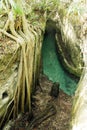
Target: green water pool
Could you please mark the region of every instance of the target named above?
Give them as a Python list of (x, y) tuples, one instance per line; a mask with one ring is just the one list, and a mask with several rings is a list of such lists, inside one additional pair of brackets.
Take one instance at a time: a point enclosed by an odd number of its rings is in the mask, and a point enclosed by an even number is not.
[(75, 92), (78, 81), (73, 78), (71, 78), (70, 74), (67, 73), (61, 64), (59, 58), (57, 57), (59, 57), (57, 53), (55, 43), (56, 43), (55, 34), (51, 32), (51, 34), (50, 32), (47, 36), (46, 34), (43, 41), (42, 51), (42, 55), (43, 67), (43, 73), (49, 77), (49, 81), (50, 80), (54, 82), (58, 82), (60, 83), (60, 87), (65, 93), (69, 95), (73, 95)]

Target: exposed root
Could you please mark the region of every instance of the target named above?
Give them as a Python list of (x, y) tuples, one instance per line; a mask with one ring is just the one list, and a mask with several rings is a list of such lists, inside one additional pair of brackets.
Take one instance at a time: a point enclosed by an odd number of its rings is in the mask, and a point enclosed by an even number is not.
[(17, 38), (11, 34), (7, 32), (3, 29), (0, 29), (0, 32), (7, 36), (8, 37), (16, 41), (19, 39)]
[[(32, 32), (30, 31), (28, 27), (29, 26), (26, 19), (24, 14), (23, 13), (21, 20), (22, 18), (22, 26), (19, 28), (15, 28), (15, 20), (14, 15), (11, 9), (8, 16), (8, 19), (3, 29), (0, 29), (1, 34), (2, 33), (13, 40), (15, 40), (17, 44), (21, 47), (21, 51), (20, 60), (18, 71), (18, 78), (17, 82), (16, 87), (13, 98), (6, 108), (6, 112), (3, 117), (2, 121), (0, 122), (0, 126), (2, 125), (8, 111), (8, 108), (11, 107), (11, 112), (8, 117), (9, 119), (13, 112), (13, 117), (16, 118), (18, 116), (19, 112), (23, 112), (25, 111), (25, 107), (27, 107), (27, 108), (31, 114), (31, 99), (32, 81), (34, 63), (37, 64), (34, 61), (35, 55), (34, 57), (35, 53), (34, 47), (35, 41), (33, 40), (36, 40), (32, 37), (32, 33), (33, 32), (36, 36), (36, 34), (31, 28)], [(6, 67), (7, 70), (7, 68), (11, 62), (14, 57), (15, 53)], [(5, 9), (8, 5), (8, 3), (4, 3), (6, 4)], [(8, 29), (9, 31), (11, 33), (8, 33)], [(34, 76), (34, 81), (35, 79), (35, 74)], [(34, 71), (36, 71), (36, 67), (35, 69)], [(13, 101), (13, 105), (12, 107), (12, 103)], [(20, 30), (15, 30), (18, 29)]]

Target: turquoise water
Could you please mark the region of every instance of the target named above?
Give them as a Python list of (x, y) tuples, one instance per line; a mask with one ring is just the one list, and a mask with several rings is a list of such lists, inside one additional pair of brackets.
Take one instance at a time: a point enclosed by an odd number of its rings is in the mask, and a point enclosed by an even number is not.
[(69, 95), (73, 95), (76, 89), (77, 81), (71, 78), (70, 76), (64, 69), (61, 65), (60, 60), (59, 62), (57, 51), (56, 53), (56, 48), (55, 44), (56, 40), (55, 39), (55, 35), (53, 33), (49, 33), (51, 34), (46, 35), (43, 41), (42, 53), (43, 65), (43, 73), (49, 77), (49, 81), (50, 80), (54, 82), (58, 82), (60, 83), (60, 87), (65, 93)]

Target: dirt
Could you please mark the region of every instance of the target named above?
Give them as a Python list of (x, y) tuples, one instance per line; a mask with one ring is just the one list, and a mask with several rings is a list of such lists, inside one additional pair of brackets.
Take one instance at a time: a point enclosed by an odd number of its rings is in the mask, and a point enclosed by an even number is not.
[[(40, 85), (38, 85), (35, 93), (33, 96), (32, 101), (32, 107), (33, 117), (31, 121), (31, 122), (35, 123), (34, 127), (31, 128), (33, 129), (29, 129), (27, 128), (31, 123), (29, 121), (29, 113), (25, 113), (17, 119), (15, 121), (11, 128), (11, 130), (69, 130), (69, 127), (71, 115), (72, 101), (72, 97), (67, 95), (61, 90), (59, 90), (59, 94), (57, 98), (50, 96), (51, 86), (52, 88), (53, 83), (50, 81), (49, 80), (45, 75), (40, 75), (40, 80), (39, 78)], [(42, 113), (49, 107), (47, 106), (50, 106), (53, 105), (55, 109), (54, 111), (56, 110), (56, 113), (54, 112), (54, 115), (52, 114), (43, 120), (43, 118), (38, 124), (38, 118), (37, 117)], [(36, 118), (37, 120), (37, 121), (32, 121)], [(48, 111), (47, 115), (49, 113)], [(46, 116), (45, 114), (44, 116)]]

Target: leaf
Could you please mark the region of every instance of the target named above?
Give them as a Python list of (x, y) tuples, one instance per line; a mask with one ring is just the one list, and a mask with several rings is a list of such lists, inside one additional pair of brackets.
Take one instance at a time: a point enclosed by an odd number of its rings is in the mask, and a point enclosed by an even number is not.
[(17, 5), (13, 7), (14, 10), (16, 14), (22, 15), (23, 13), (22, 8), (16, 4)]
[(20, 4), (15, 3), (13, 0), (9, 0), (10, 3), (15, 13), (21, 15), (23, 14), (23, 11)]

